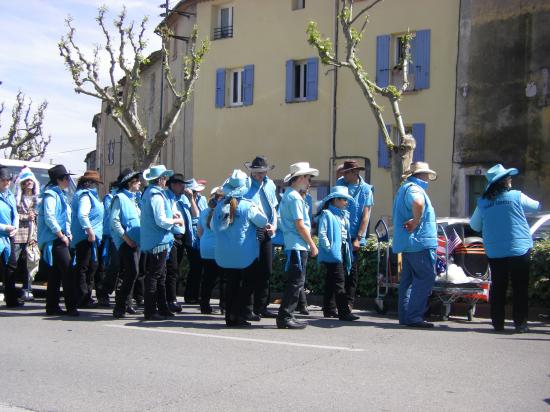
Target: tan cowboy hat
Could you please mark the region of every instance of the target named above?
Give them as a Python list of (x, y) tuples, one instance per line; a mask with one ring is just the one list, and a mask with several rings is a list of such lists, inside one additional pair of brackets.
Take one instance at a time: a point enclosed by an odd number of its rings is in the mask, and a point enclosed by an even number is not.
[(434, 170), (430, 169), (429, 164), (425, 162), (418, 161), (411, 164), (409, 170), (404, 173), (403, 178), (405, 179), (411, 176), (422, 173), (427, 173), (429, 180), (433, 181), (437, 179), (437, 174)]
[(100, 184), (104, 183), (102, 182), (98, 171), (92, 170), (88, 170), (78, 179), (79, 183), (85, 180), (88, 181), (94, 182)]
[(290, 165), (289, 170), (290, 173), (284, 177), (284, 182), (286, 183), (292, 179), (293, 177), (306, 175), (317, 176), (319, 175), (319, 170), (310, 167), (309, 162), (299, 162), (294, 164)]

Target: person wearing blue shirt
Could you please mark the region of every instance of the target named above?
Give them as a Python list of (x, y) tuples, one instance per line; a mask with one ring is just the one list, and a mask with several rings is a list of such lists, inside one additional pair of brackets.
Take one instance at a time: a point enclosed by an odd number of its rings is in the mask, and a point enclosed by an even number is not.
[(323, 311), (330, 304), (331, 298), (335, 296), (339, 319), (345, 321), (353, 321), (360, 318), (352, 314), (347, 301), (345, 286), (345, 277), (350, 273), (352, 262), (350, 226), (349, 221), (349, 213), (346, 209), (348, 202), (352, 200), (347, 188), (343, 186), (334, 186), (326, 197), (322, 200), (320, 209), (318, 213), (318, 262), (324, 263), (326, 269), (325, 280), (325, 290), (323, 302)]
[(259, 254), (259, 247), (255, 229), (265, 227), (268, 219), (252, 201), (242, 198), (248, 191), (247, 181), (248, 177), (243, 171), (235, 169), (223, 186), (224, 199), (217, 204), (211, 223), (212, 229), (215, 234), (215, 260), (224, 272), (226, 283), (225, 297), (226, 301), (226, 311), (225, 315), (226, 325), (230, 327), (248, 326), (251, 324), (245, 320), (246, 310), (254, 285), (254, 270)]
[[(181, 226), (175, 225), (172, 230), (174, 237), (174, 244), (169, 253), (167, 263), (166, 286), (166, 292), (169, 309), (173, 312), (178, 313), (182, 312), (182, 308), (177, 299), (177, 282), (179, 274), (179, 268), (185, 254), (185, 233), (187, 229), (185, 225)], [(171, 203), (173, 212), (184, 216), (188, 211), (185, 201), (183, 198), (185, 180), (182, 174), (176, 173), (168, 179), (166, 194)]]
[(437, 178), (436, 172), (430, 169), (428, 164), (424, 162), (416, 162), (411, 164), (410, 169), (403, 175), (406, 179), (399, 189), (395, 197), (393, 208), (393, 218), (394, 230), (393, 253), (402, 253), (402, 269), (400, 277), (398, 304), (399, 323), (410, 327), (425, 328), (432, 328), (434, 324), (424, 321), (424, 316), (435, 279), (436, 275), (435, 265), (436, 261), (437, 235), (436, 218), (434, 209), (426, 192), (429, 182)]
[[(359, 172), (366, 168), (359, 166), (356, 160), (345, 160), (339, 172), (343, 175), (337, 180), (336, 185), (347, 187), (349, 193), (352, 198), (348, 203), (347, 209), (350, 215), (350, 233), (352, 241), (352, 250), (353, 260), (350, 274), (346, 278), (346, 290), (348, 305), (353, 309), (358, 280), (358, 252), (361, 246), (365, 244), (365, 239), (367, 234), (371, 210), (373, 203), (373, 187), (364, 181)], [(326, 308), (329, 312), (333, 311), (334, 305), (332, 302), (332, 308)]]
[(211, 192), (211, 197), (208, 203), (209, 208), (202, 211), (199, 218), (197, 233), (200, 239), (200, 250), (202, 262), (203, 272), (201, 287), (201, 300), (200, 305), (202, 314), (214, 314), (216, 313), (210, 304), (213, 289), (219, 277), (220, 303), (220, 310), (225, 311), (225, 302), (223, 273), (215, 260), (216, 238), (211, 226), (212, 217), (216, 206), (223, 199), (224, 195), (221, 187), (214, 187)]
[(71, 232), (73, 236), (71, 247), (75, 249), (75, 270), (79, 284), (79, 308), (86, 308), (98, 306), (92, 297), (93, 285), (101, 283), (96, 278), (98, 263), (98, 259), (100, 252), (99, 246), (103, 233), (103, 206), (98, 197), (97, 186), (101, 182), (98, 171), (87, 171), (79, 179), (76, 192), (73, 197), (71, 208), (73, 212), (71, 220)]
[(111, 205), (114, 197), (118, 191), (117, 182), (111, 182), (109, 192), (104, 196), (103, 201), (104, 214), (103, 225), (103, 237), (100, 246), (99, 262), (97, 271), (100, 282), (96, 287), (96, 294), (98, 302), (98, 306), (107, 308), (110, 307), (110, 300), (109, 295), (115, 290), (115, 286), (119, 275), (119, 259), (116, 247), (112, 239), (110, 226), (111, 214)]
[(283, 295), (276, 322), (278, 328), (301, 329), (305, 328), (307, 324), (298, 320), (294, 316), (294, 312), (297, 306), (300, 294), (304, 286), (308, 255), (315, 257), (319, 252), (310, 234), (311, 224), (306, 203), (299, 191), (308, 191), (311, 184), (311, 178), (319, 175), (319, 170), (310, 167), (309, 162), (300, 162), (291, 165), (289, 174), (285, 176), (284, 181), (288, 186), (281, 200), (280, 209), (280, 223), (283, 234), (286, 256), (285, 279)]
[(9, 189), (13, 176), (6, 167), (0, 167), (0, 272), (0, 276), (3, 280), (6, 307), (14, 307), (23, 306), (24, 302), (18, 297), (19, 293), (15, 285), (15, 270), (17, 265), (14, 238), (17, 232), (19, 224), (19, 217), (15, 198), (13, 194)]
[[(71, 208), (67, 200), (66, 191), (70, 183), (70, 174), (63, 165), (56, 165), (48, 170), (50, 180), (43, 190), (41, 203), (39, 203), (37, 220), (38, 232), (38, 244), (41, 251), (41, 257), (48, 269), (46, 300), (46, 315), (51, 316), (57, 316), (65, 314), (69, 316), (80, 316), (77, 307), (77, 278), (71, 269), (71, 259), (69, 247), (72, 238), (71, 231)], [(66, 312), (59, 307), (60, 298), (60, 287), (62, 283)]]
[(277, 214), (276, 210), (278, 203), (276, 192), (276, 187), (272, 180), (267, 176), (267, 172), (273, 169), (274, 165), (268, 165), (266, 158), (262, 156), (258, 156), (251, 162), (246, 162), (245, 167), (249, 170), (250, 174), (249, 184), (250, 188), (245, 197), (255, 203), (262, 211), (268, 219), (268, 223), (265, 228), (259, 228), (257, 232), (258, 238), (260, 242), (260, 249), (258, 263), (255, 276), (256, 282), (253, 294), (253, 304), (248, 306), (250, 320), (258, 320), (262, 317), (267, 318), (275, 318), (276, 314), (268, 310), (270, 290), (270, 281), (272, 274), (273, 247), (272, 240), (276, 233), (277, 227)]
[(200, 194), (206, 187), (199, 183), (193, 178), (184, 181), (184, 190), (182, 200), (188, 213), (184, 215), (186, 233), (185, 240), (185, 247), (188, 260), (189, 266), (184, 294), (184, 301), (189, 304), (198, 304), (200, 300), (200, 296), (199, 292), (203, 270), (202, 265), (202, 260), (200, 256), (200, 241), (197, 235), (197, 229), (199, 216), (202, 211), (208, 208), (206, 198)]
[(487, 184), (483, 194), (477, 201), (477, 206), (471, 218), (470, 225), (474, 230), (482, 232), (485, 251), (488, 257), (491, 271), (491, 286), (489, 298), (491, 307), (491, 314), (492, 324), (496, 332), (504, 330), (506, 296), (508, 283), (511, 278), (513, 294), (513, 319), (516, 332), (524, 333), (529, 331), (527, 324), (528, 308), (529, 262), (530, 254), (533, 244), (529, 226), (525, 216), (525, 212), (534, 212), (540, 209), (540, 203), (530, 198), (518, 190), (512, 190), (512, 176), (517, 175), (519, 171), (515, 168), (506, 169), (502, 164), (497, 164), (489, 169), (486, 174)]
[(134, 287), (139, 272), (140, 248), (140, 211), (138, 203), (138, 195), (141, 183), (140, 179), (141, 173), (128, 168), (122, 171), (117, 180), (118, 190), (115, 194), (112, 202), (109, 223), (110, 231), (115, 250), (114, 254), (120, 262), (120, 286), (116, 289), (115, 305), (112, 315), (116, 318), (124, 318), (126, 313), (133, 314), (137, 313), (131, 302), (131, 292)]
[(140, 231), (140, 245), (145, 255), (145, 296), (144, 316), (145, 320), (162, 320), (175, 315), (169, 310), (166, 298), (166, 261), (170, 250), (173, 245), (173, 237), (172, 230), (174, 225), (183, 226), (182, 216), (174, 214), (165, 190), (166, 182), (169, 177), (173, 175), (173, 171), (169, 170), (163, 165), (159, 165), (146, 169), (143, 173), (143, 177), (149, 184), (143, 194), (141, 202)]

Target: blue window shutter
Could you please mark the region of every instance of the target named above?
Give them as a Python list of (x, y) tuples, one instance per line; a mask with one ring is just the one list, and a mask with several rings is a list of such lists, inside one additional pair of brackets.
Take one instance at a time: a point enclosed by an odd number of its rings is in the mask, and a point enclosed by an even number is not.
[(313, 101), (318, 99), (318, 74), (319, 58), (312, 58), (307, 60), (307, 68), (306, 91), (306, 99), (309, 101)]
[(429, 30), (420, 30), (416, 32), (416, 36), (411, 43), (412, 53), (411, 53), (413, 62), (411, 72), (415, 74), (415, 89), (419, 90), (429, 88), (430, 57), (430, 35), (431, 31)]
[(225, 88), (226, 70), (223, 68), (216, 70), (216, 85), (215, 108), (223, 108), (225, 105)]
[[(379, 130), (378, 149), (378, 168), (390, 168), (390, 154), (385, 142), (384, 136), (381, 130)], [(391, 126), (386, 124), (387, 133), (391, 133)]]
[(412, 125), (412, 134), (416, 141), (416, 146), (413, 157), (413, 162), (420, 161), (425, 161), (425, 123), (416, 123)]
[(294, 72), (295, 64), (294, 60), (288, 60), (286, 63), (286, 83), (285, 100), (288, 104), (288, 102), (292, 102), (294, 99)]
[(253, 104), (253, 99), (254, 77), (254, 65), (245, 65), (243, 71), (243, 95), (244, 93), (243, 100), (243, 104), (246, 106)]
[(389, 85), (390, 67), (390, 35), (382, 35), (377, 37), (376, 42), (376, 84), (381, 87), (386, 87)]

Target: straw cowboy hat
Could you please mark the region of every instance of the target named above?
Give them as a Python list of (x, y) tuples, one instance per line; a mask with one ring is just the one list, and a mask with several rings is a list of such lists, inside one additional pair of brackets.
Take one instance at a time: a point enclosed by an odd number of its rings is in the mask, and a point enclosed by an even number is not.
[(188, 179), (183, 182), (185, 186), (185, 189), (189, 189), (196, 192), (200, 192), (204, 190), (206, 185), (198, 183), (193, 177), (192, 179)]
[(141, 172), (135, 171), (129, 168), (125, 168), (119, 175), (116, 182), (115, 181), (116, 186), (120, 187), (121, 186), (125, 183), (135, 178), (138, 178), (141, 174)]
[(169, 177), (173, 175), (175, 173), (171, 170), (169, 170), (163, 165), (158, 165), (147, 169), (143, 171), (143, 178), (148, 181), (152, 181), (164, 176)]
[(317, 176), (319, 175), (319, 170), (310, 167), (309, 162), (299, 162), (294, 164), (290, 165), (289, 170), (290, 173), (283, 178), (284, 182), (286, 183), (292, 179), (293, 177), (306, 175)]
[(341, 173), (344, 173), (353, 170), (365, 170), (365, 167), (359, 166), (358, 162), (355, 160), (350, 159), (345, 161), (344, 162), (341, 168), (342, 169), (337, 170)]
[(98, 171), (93, 170), (88, 170), (78, 179), (79, 183), (84, 181), (88, 181), (93, 182), (98, 184), (102, 184), (102, 182)]
[(485, 187), (484, 192), (486, 192), (492, 184), (496, 182), (502, 178), (506, 176), (513, 176), (518, 175), (519, 171), (515, 168), (506, 169), (503, 165), (499, 163), (489, 169), (486, 173), (486, 178), (488, 182)]
[(242, 170), (236, 169), (232, 172), (230, 177), (224, 182), (222, 189), (223, 193), (228, 197), (242, 197), (247, 193), (249, 189), (248, 182), (248, 176)]
[(409, 170), (404, 173), (403, 178), (407, 178), (414, 175), (422, 173), (427, 173), (429, 180), (433, 181), (437, 179), (437, 174), (434, 170), (430, 169), (428, 163), (419, 161), (411, 164)]
[(265, 157), (263, 156), (258, 156), (251, 162), (245, 162), (244, 164), (246, 168), (252, 172), (266, 172), (272, 170), (276, 166), (272, 165), (268, 165), (268, 164)]
[(353, 199), (349, 194), (348, 188), (345, 186), (333, 186), (330, 191), (330, 193), (320, 202), (320, 206), (322, 209), (326, 203), (332, 199), (339, 198), (343, 198), (348, 200), (348, 201)]

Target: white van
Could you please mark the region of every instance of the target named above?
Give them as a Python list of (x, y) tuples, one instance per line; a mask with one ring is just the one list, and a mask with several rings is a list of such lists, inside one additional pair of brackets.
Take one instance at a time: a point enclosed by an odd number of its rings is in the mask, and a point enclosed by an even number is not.
[[(32, 161), (27, 161), (7, 159), (0, 159), (0, 165), (8, 168), (14, 177), (14, 181), (17, 176), (23, 167), (25, 166), (29, 167), (34, 174), (40, 184), (41, 191), (49, 181), (48, 170), (55, 165), (52, 164)], [(76, 189), (76, 185), (73, 179), (71, 178), (68, 190), (69, 194), (69, 200)], [(14, 190), (14, 185), (9, 186), (13, 192)]]

